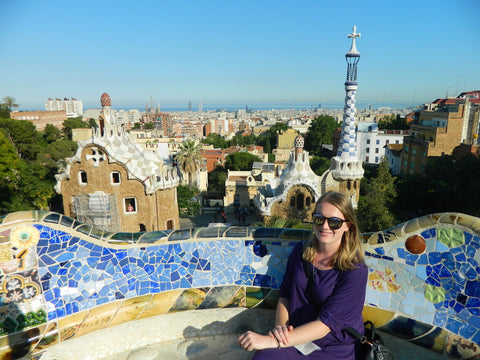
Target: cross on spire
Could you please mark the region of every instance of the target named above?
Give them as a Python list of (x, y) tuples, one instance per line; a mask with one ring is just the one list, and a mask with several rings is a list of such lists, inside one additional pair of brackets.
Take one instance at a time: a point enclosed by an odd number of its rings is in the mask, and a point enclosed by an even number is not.
[(362, 37), (361, 36), (361, 34), (356, 32), (356, 26), (353, 26), (353, 32), (350, 34), (348, 34), (348, 38), (352, 38), (352, 45), (350, 50), (348, 54), (359, 54), (356, 48), (355, 42), (356, 38)]

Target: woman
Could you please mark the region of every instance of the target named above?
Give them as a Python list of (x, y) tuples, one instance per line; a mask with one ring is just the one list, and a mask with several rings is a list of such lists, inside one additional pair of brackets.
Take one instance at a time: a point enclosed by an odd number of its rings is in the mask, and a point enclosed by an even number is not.
[(338, 192), (328, 192), (317, 201), (313, 215), (313, 233), (309, 239), (296, 245), (289, 257), (283, 281), (280, 290), (275, 319), (275, 326), (266, 336), (249, 331), (240, 336), (239, 344), (248, 351), (259, 350), (252, 359), (256, 360), (273, 359), (277, 360), (290, 359), (355, 360), (355, 340), (342, 329), (352, 327), (363, 334), (363, 326), (362, 311), (364, 303), (368, 270), (364, 263), (362, 249), (356, 217), (351, 202), (347, 196)]

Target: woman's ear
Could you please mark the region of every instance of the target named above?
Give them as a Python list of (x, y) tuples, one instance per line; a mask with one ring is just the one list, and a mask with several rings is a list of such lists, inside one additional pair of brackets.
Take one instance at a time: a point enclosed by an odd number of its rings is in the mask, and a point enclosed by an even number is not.
[(346, 222), (347, 229), (344, 231), (348, 232), (350, 228), (351, 224), (350, 222)]

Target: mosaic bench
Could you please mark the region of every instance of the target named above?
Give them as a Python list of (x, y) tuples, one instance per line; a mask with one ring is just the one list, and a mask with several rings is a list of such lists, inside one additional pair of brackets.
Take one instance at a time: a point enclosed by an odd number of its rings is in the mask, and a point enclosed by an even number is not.
[[(96, 331), (135, 321), (187, 311), (236, 308), (241, 309), (274, 309), (287, 257), (294, 245), (310, 234), (305, 230), (230, 227), (226, 228), (206, 228), (145, 233), (107, 233), (56, 213), (36, 211), (7, 214), (0, 219), (0, 352), (4, 358), (46, 358), (50, 348)], [(369, 271), (364, 317), (373, 321), (382, 331), (454, 359), (480, 356), (480, 284), (478, 280), (480, 253), (480, 219), (458, 213), (441, 213), (412, 220), (385, 231), (364, 235), (366, 260)]]

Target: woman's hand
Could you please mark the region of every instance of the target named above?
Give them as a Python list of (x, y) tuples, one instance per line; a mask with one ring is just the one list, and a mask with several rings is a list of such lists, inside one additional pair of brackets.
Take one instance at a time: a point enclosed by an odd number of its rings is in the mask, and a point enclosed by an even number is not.
[(249, 351), (255, 350), (259, 350), (269, 348), (275, 348), (278, 346), (277, 341), (273, 335), (261, 335), (256, 333), (252, 331), (247, 331), (240, 336), (238, 341), (240, 346)]
[(288, 346), (289, 340), (289, 332), (293, 330), (293, 326), (291, 325), (276, 325), (274, 329), (268, 333), (275, 337), (279, 341), (282, 346)]

